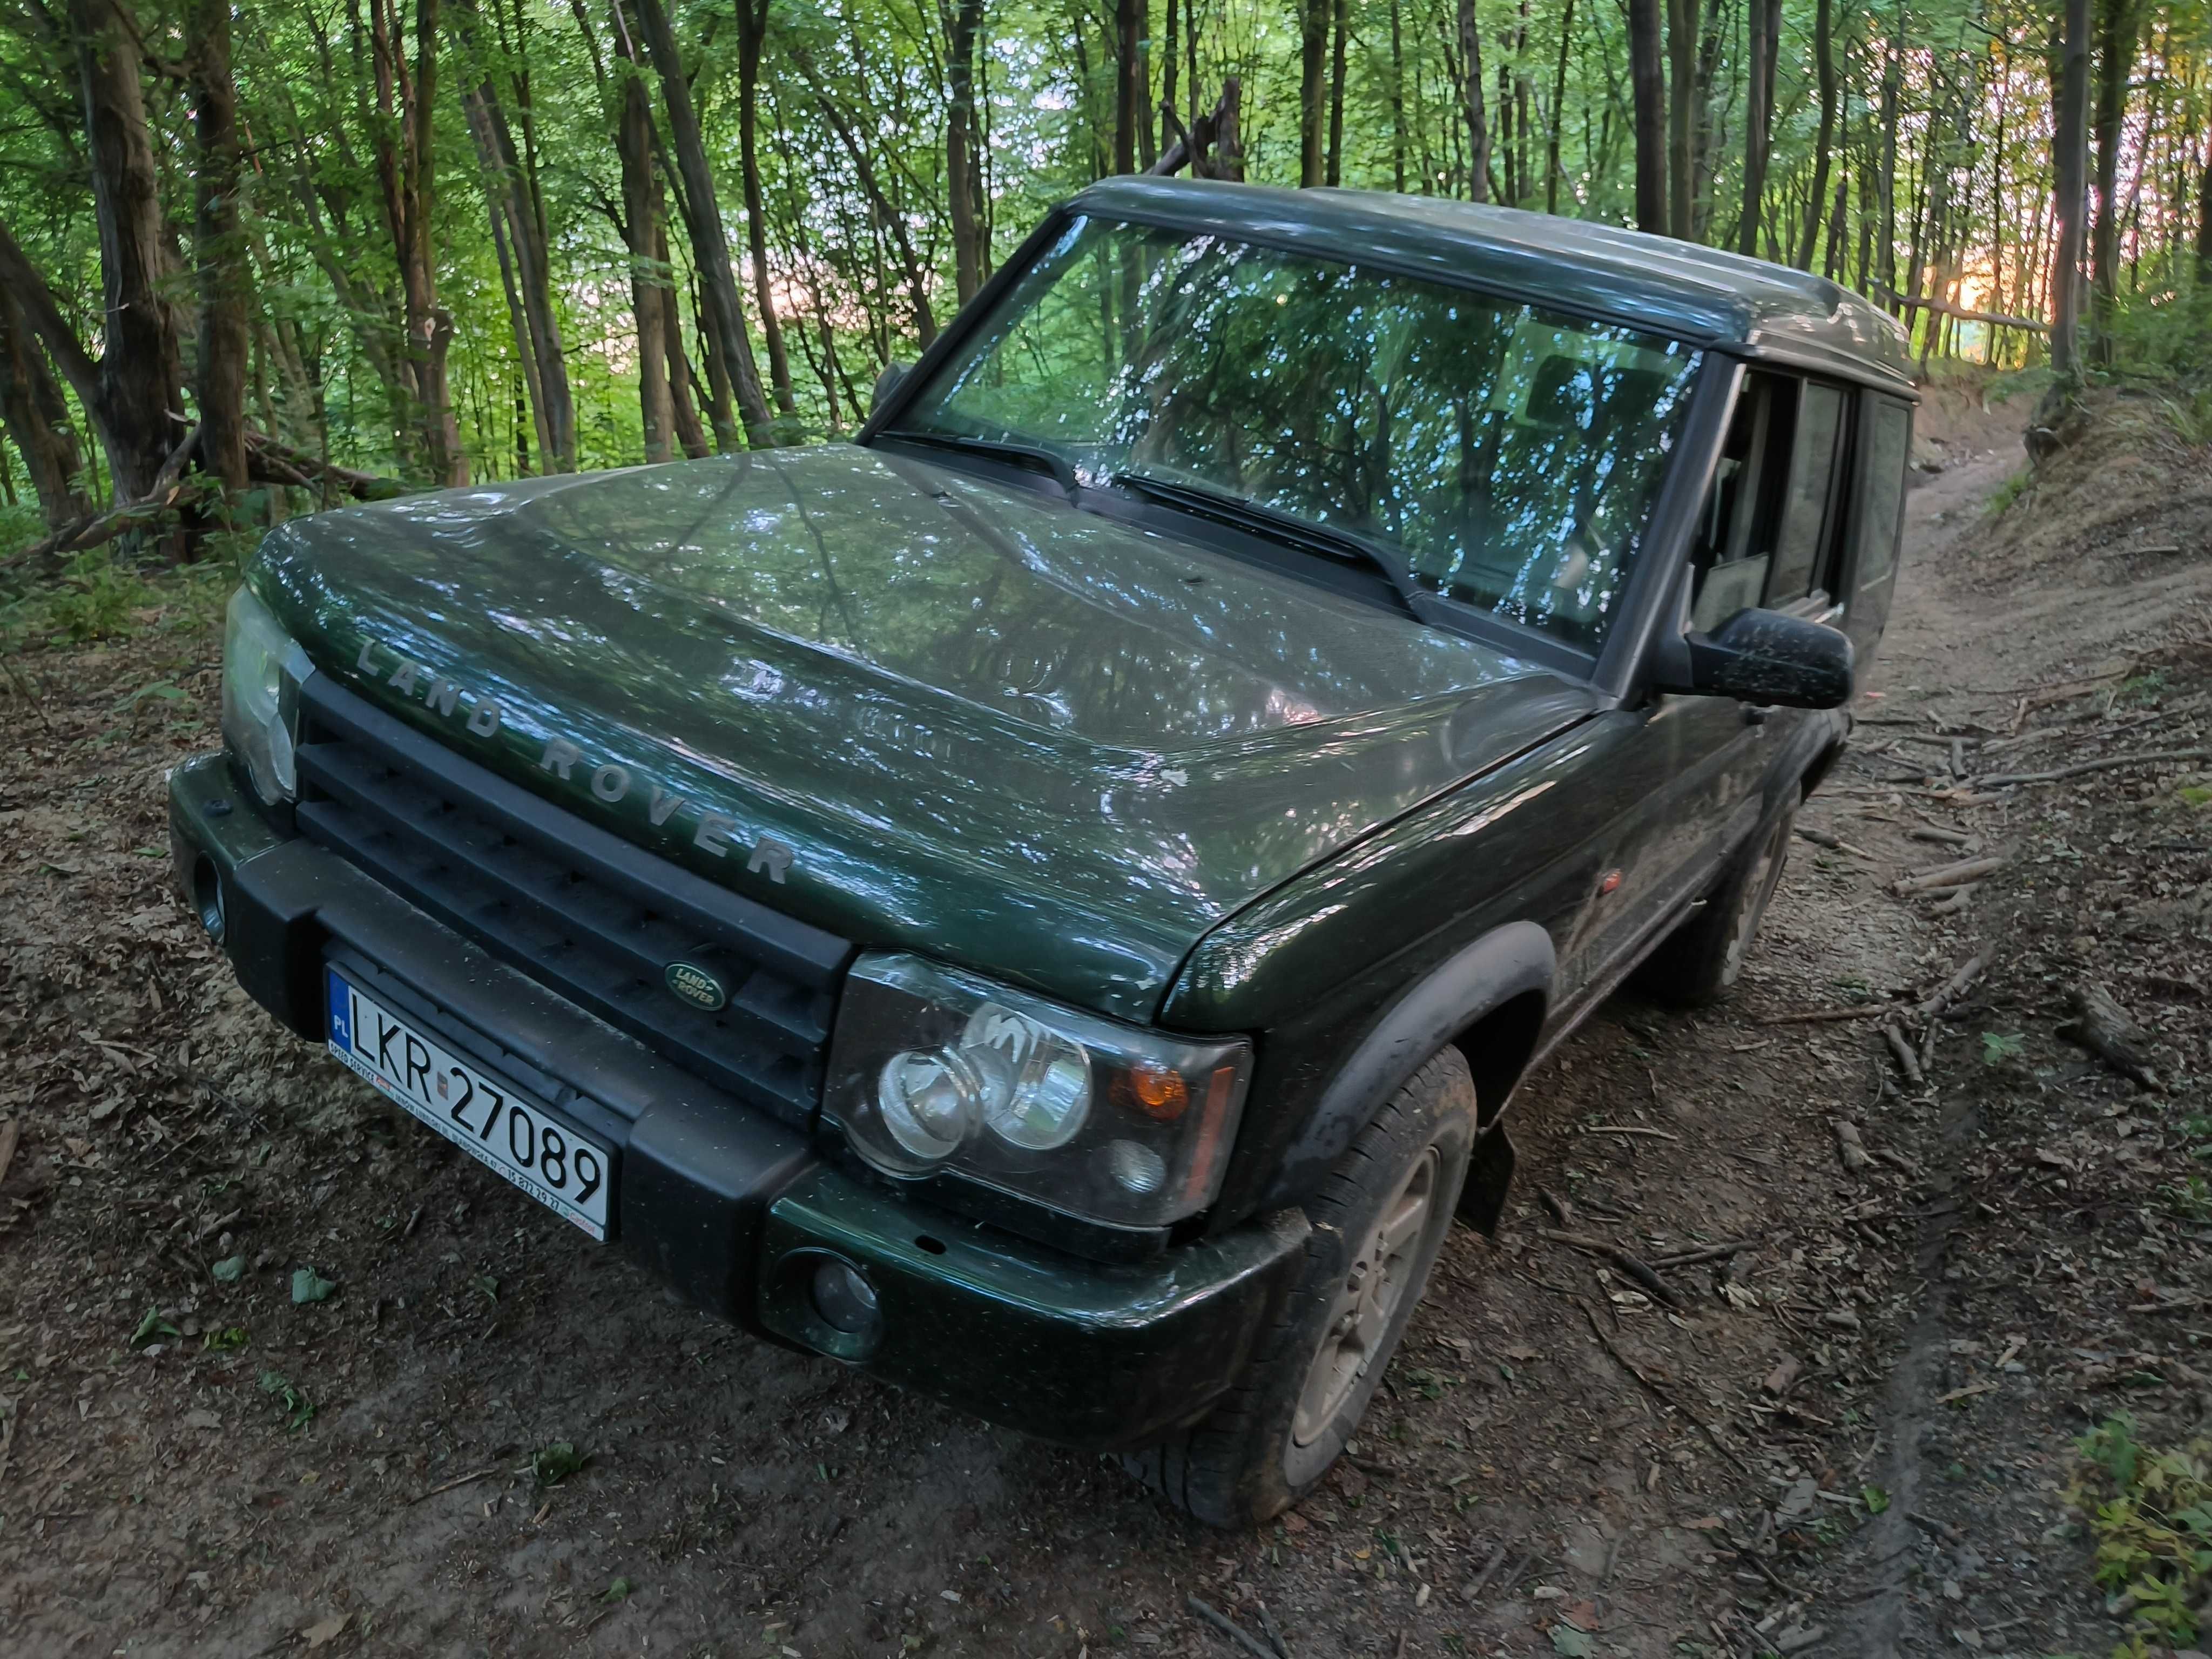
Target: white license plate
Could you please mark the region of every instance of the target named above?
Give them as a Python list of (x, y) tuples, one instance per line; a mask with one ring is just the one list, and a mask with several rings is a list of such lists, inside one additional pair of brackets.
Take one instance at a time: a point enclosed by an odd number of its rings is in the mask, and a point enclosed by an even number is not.
[(330, 1048), (334, 1054), (404, 1109), (526, 1193), (599, 1240), (606, 1238), (611, 1154), (607, 1149), (533, 1101), (526, 1100), (448, 1051), (330, 968), (327, 972)]

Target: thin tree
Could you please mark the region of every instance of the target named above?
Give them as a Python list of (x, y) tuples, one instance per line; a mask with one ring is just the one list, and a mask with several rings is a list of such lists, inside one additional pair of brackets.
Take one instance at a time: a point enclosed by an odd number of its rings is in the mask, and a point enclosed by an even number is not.
[[(1668, 230), (1667, 107), (1659, 0), (1627, 0), (1630, 70), (1634, 136), (1634, 199), (1638, 228), (1662, 235)], [(1471, 0), (1462, 0), (1463, 9), (1471, 9)], [(1755, 9), (1762, 1), (1749, 0)]]
[[(717, 382), (713, 410), (716, 441), (723, 450), (737, 448), (741, 436), (754, 447), (767, 447), (776, 441), (771, 414), (763, 392), (689, 79), (662, 0), (635, 0), (644, 45), (661, 82), (670, 136), (684, 189), (681, 204), (702, 290), (702, 317), (708, 344), (710, 383)], [(743, 434), (732, 417), (732, 402)]]
[(2090, 67), (2090, 0), (2066, 0), (2055, 75), (2054, 162), (2057, 226), (2051, 273), (2051, 366), (2063, 381), (2071, 381), (2080, 372), (2077, 347), (2087, 187), (2087, 157)]

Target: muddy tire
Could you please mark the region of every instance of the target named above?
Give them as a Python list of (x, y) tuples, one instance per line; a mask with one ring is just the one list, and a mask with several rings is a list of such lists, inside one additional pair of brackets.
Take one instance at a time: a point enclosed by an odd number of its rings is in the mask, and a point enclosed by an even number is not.
[(1637, 971), (1633, 981), (1636, 990), (1654, 1000), (1678, 1006), (1707, 1006), (1725, 1000), (1735, 986), (1784, 869), (1800, 798), (1793, 787), (1786, 805), (1766, 818), (1732, 862), (1704, 906), (1656, 948)]
[(1298, 1280), (1231, 1391), (1206, 1419), (1158, 1445), (1121, 1457), (1122, 1466), (1194, 1517), (1212, 1525), (1237, 1528), (1266, 1522), (1321, 1481), (1358, 1425), (1423, 1291), (1447, 1232), (1468, 1163), (1477, 1120), (1473, 1082), (1458, 1050), (1448, 1047), (1427, 1062), (1354, 1140), (1305, 1207), (1312, 1227)]

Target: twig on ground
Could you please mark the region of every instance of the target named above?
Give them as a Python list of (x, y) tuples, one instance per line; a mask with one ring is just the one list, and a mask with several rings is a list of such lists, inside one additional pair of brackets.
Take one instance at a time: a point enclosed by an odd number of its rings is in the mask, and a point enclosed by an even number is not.
[(1882, 1035), (1906, 1080), (1916, 1088), (1924, 1086), (1926, 1079), (1918, 1060), (1900, 1025), (1892, 1020), (1882, 1026)]
[(1947, 896), (1929, 907), (1929, 915), (1955, 914), (1966, 908), (1979, 883), (1970, 883), (1948, 890)]
[(1462, 1591), (1462, 1600), (1471, 1606), (1474, 1603), (1507, 1556), (1510, 1545), (1503, 1542), (1498, 1545), (1478, 1575)]
[(1277, 1659), (1277, 1656), (1225, 1615), (1195, 1595), (1186, 1595), (1186, 1607), (1192, 1613), (1228, 1638), (1256, 1659)]
[(2003, 868), (2008, 861), (2005, 855), (1996, 854), (1965, 860), (1899, 879), (1891, 885), (1891, 891), (1897, 896), (1950, 889), (1975, 882)]
[(1697, 1265), (1728, 1258), (1757, 1247), (1757, 1240), (1741, 1239), (1715, 1245), (1655, 1258), (1651, 1264), (1656, 1268), (1665, 1270)]
[(1626, 1136), (1655, 1138), (1678, 1142), (1681, 1137), (1670, 1132), (1635, 1126), (1602, 1125), (1584, 1126), (1583, 1132), (1586, 1133), (1608, 1133)]
[(1605, 1331), (1589, 1303), (1579, 1297), (1575, 1299), (1598, 1342), (1621, 1368), (1663, 1405), (1677, 1412), (1697, 1426), (1714, 1449), (1741, 1473), (1750, 1473), (1743, 1461), (1723, 1442), (1715, 1428), (1682, 1406), (1667, 1389), (1629, 1360)]
[(1264, 1601), (1256, 1601), (1255, 1605), (1258, 1618), (1269, 1644), (1279, 1659), (1292, 1659), (1289, 1647), (1275, 1626)]
[(1805, 825), (1797, 825), (1795, 833), (1800, 837), (1815, 845), (1855, 856), (1873, 862), (1877, 862), (1875, 856), (1829, 832)]
[(504, 1466), (489, 1466), (455, 1478), (421, 1493), (409, 1501), (410, 1505), (425, 1501), (431, 1498), (503, 1472)]
[(1753, 1021), (1757, 1025), (1768, 1026), (1802, 1023), (1823, 1023), (1885, 1017), (1895, 1011), (1889, 1004), (1873, 1004), (1864, 1006), (1824, 1009), (1759, 1017)]
[(2087, 761), (2041, 773), (1990, 775), (1967, 781), (1978, 789), (2057, 782), (2087, 774), (2136, 765), (2197, 761), (2212, 758), (2212, 748), (2200, 748), (2154, 751)]
[(3, 1183), (18, 1147), (21, 1135), (21, 1120), (12, 1116), (0, 1122), (0, 1183)]
[(1988, 965), (1986, 955), (1978, 953), (1968, 960), (1948, 981), (1920, 1006), (1917, 1014), (1924, 1020), (1936, 1018), (1970, 988)]
[(1932, 825), (1914, 825), (1905, 832), (1910, 839), (1969, 848), (1978, 838), (1966, 833)]
[(1626, 1250), (1597, 1239), (1547, 1229), (1539, 1229), (1540, 1237), (1606, 1258), (1668, 1307), (1680, 1308), (1680, 1297), (1650, 1266)]

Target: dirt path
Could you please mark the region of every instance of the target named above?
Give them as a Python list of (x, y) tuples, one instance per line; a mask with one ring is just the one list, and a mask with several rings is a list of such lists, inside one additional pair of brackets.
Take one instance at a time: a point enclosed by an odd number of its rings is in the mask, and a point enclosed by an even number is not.
[[(1945, 1082), (1972, 1063), (1975, 1027), (1942, 1035), (1934, 1088), (1899, 1088), (1872, 1020), (1770, 1024), (1793, 1012), (1926, 994), (1982, 943), (1979, 910), (1934, 918), (1883, 884), (1945, 851), (1905, 839), (1922, 801), (1873, 782), (1902, 763), (1869, 755), (1807, 817), (1858, 851), (1800, 844), (1748, 985), (1728, 1011), (1687, 1020), (1623, 1000), (1604, 1009), (1524, 1096), (1521, 1201), (1498, 1246), (1456, 1235), (1356, 1451), (1322, 1493), (1260, 1534), (1225, 1536), (1177, 1522), (1110, 1467), (1012, 1437), (717, 1327), (381, 1106), (326, 1059), (270, 1031), (164, 896), (161, 775), (214, 720), (210, 641), (190, 633), (33, 658), (42, 712), (11, 715), (31, 764), (2, 784), (0, 1109), (27, 1127), (0, 1197), (0, 1650), (13, 1653), (709, 1653), (726, 1656), (1229, 1654), (1184, 1608), (1194, 1593), (1254, 1628), (1263, 1601), (1296, 1655), (1900, 1653), (2015, 1617), (2021, 1583), (2045, 1581), (2045, 1600), (1990, 1649), (2093, 1645), (2080, 1541), (2047, 1530), (2073, 1419), (2035, 1419), (2001, 1458), (2027, 1462), (2032, 1503), (1996, 1510), (1946, 1478), (1964, 1340), (1990, 1340), (1960, 1312), (1960, 1226), (1985, 1146), (1982, 1097)], [(2042, 586), (1994, 607), (1958, 551), (2017, 453), (1955, 459), (1911, 497), (1911, 552), (1875, 702), (1886, 718), (2002, 704), (1996, 690), (2059, 677), (2084, 591)], [(1734, 1255), (1668, 1271), (1680, 1309), (1540, 1235), (1539, 1188), (1646, 1260), (1745, 1240)], [(1838, 1118), (1883, 1156), (1858, 1171), (1838, 1160)], [(557, 1444), (586, 1461), (553, 1486), (530, 1472)], [(294, 1303), (299, 1268), (335, 1283), (326, 1301)], [(2109, 638), (2146, 623), (2115, 605)]]

